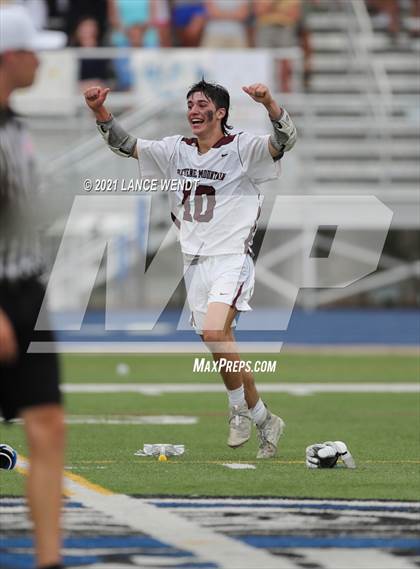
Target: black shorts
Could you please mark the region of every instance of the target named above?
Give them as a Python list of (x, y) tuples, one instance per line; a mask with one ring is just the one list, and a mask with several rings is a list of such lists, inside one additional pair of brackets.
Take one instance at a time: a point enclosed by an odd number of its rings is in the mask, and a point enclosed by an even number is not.
[(31, 341), (54, 342), (54, 337), (51, 331), (34, 331), (45, 292), (45, 288), (36, 277), (24, 280), (12, 281), (0, 280), (0, 308), (4, 311), (11, 321), (17, 338), (19, 352), (17, 359), (12, 362), (0, 362), (0, 412), (7, 421), (15, 417), (26, 408), (53, 403), (61, 403), (61, 396), (59, 388), (59, 374), (58, 359), (56, 353), (27, 353), (28, 347)]

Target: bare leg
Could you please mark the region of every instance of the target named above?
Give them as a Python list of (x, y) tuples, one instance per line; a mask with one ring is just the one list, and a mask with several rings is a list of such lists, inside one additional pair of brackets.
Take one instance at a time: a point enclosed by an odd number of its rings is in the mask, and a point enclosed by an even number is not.
[(246, 402), (249, 408), (254, 407), (259, 399), (259, 395), (256, 388), (254, 378), (252, 373), (244, 369), (240, 369), (240, 365), (236, 364), (237, 371), (233, 371), (234, 367), (234, 362), (241, 362), (241, 358), (238, 352), (236, 342), (231, 325), (233, 320), (237, 314), (237, 310), (224, 303), (210, 303), (204, 324), (203, 336), (202, 337), (212, 353), (214, 360), (219, 361), (223, 358), (232, 364), (230, 367), (226, 366), (221, 368), (221, 374), (225, 385), (230, 391), (238, 388), (244, 386)]
[(180, 43), (180, 47), (197, 47), (200, 45), (205, 26), (206, 21), (204, 17), (200, 15), (196, 15), (185, 28), (178, 28), (178, 34)]
[(388, 32), (392, 38), (396, 38), (400, 31), (400, 14), (398, 0), (370, 0), (369, 5), (373, 8), (388, 15)]
[(253, 374), (249, 371), (244, 370), (242, 373), (243, 377), (243, 382), (245, 393), (245, 398), (249, 409), (252, 409), (257, 403), (260, 398), (260, 396), (257, 390)]
[(143, 42), (145, 33), (147, 28), (143, 25), (135, 25), (128, 28), (127, 33), (130, 45), (133, 47), (143, 47)]
[(159, 41), (160, 47), (171, 47), (172, 45), (172, 40), (170, 26), (165, 24), (161, 24), (158, 28)]
[(310, 81), (312, 73), (312, 56), (313, 52), (312, 48), (311, 37), (309, 30), (303, 27), (300, 34), (300, 42), (303, 53), (303, 63), (304, 61), (303, 70), (303, 82), (305, 90), (308, 90), (310, 86)]
[[(232, 321), (236, 314), (236, 309), (222, 303), (215, 302), (209, 304), (203, 327), (203, 339), (213, 355), (214, 360), (220, 362), (223, 357), (227, 365), (219, 369), (226, 387), (231, 391), (243, 386), (247, 409), (246, 413), (240, 412), (241, 406), (231, 406), (234, 410), (229, 419), (230, 429), (228, 439), (228, 445), (233, 448), (241, 446), (249, 440), (251, 432), (251, 419), (256, 423), (259, 440), (259, 448), (256, 459), (263, 459), (272, 458), (276, 454), (279, 439), (283, 431), (284, 423), (281, 418), (269, 412), (260, 398), (254, 382), (253, 375), (245, 370), (245, 366), (238, 353), (236, 342), (231, 327)], [(245, 408), (245, 403), (240, 404)]]
[(389, 0), (389, 7), (388, 9), (390, 21), (389, 28), (390, 35), (395, 38), (399, 35), (401, 29), (400, 10), (398, 0)]
[(281, 62), (281, 89), (283, 93), (290, 93), (291, 91), (292, 69), (292, 65), (290, 60), (283, 59)]
[(410, 36), (414, 38), (419, 38), (420, 36), (420, 30), (418, 25), (418, 21), (420, 18), (420, 0), (412, 0), (411, 3), (411, 11), (410, 13), (411, 17), (417, 24), (415, 27), (411, 28), (410, 32)]
[(37, 565), (42, 566), (60, 563), (61, 556), (60, 551), (61, 542), (60, 523), (60, 516), (62, 493), (62, 478), (64, 455), (64, 441), (65, 437), (63, 408), (59, 405), (51, 404), (27, 409), (22, 413), (30, 451), (30, 464), (27, 488), (29, 508), (34, 525)]

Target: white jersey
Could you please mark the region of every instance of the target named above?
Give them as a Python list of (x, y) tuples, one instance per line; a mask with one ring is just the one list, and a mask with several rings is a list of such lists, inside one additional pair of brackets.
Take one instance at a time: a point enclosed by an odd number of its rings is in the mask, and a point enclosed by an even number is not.
[(170, 192), (173, 205), (172, 211), (173, 219), (180, 229), (180, 240), (183, 253), (193, 255), (213, 255), (247, 253), (250, 248), (257, 225), (262, 199), (257, 184), (276, 178), (279, 174), (279, 163), (274, 161), (269, 152), (268, 143), (269, 135), (259, 136), (242, 133), (222, 137), (206, 154), (199, 154), (198, 150), (197, 139), (178, 136), (167, 137), (159, 141), (138, 139), (137, 146), (139, 159), (140, 175), (144, 178), (159, 178), (188, 180), (194, 182), (195, 189), (175, 192)]

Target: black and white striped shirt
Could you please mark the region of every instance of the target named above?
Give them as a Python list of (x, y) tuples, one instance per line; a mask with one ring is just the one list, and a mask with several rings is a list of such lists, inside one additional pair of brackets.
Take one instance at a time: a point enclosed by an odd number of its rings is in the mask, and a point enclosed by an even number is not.
[(43, 267), (40, 243), (35, 229), (35, 225), (31, 220), (39, 206), (38, 197), (39, 183), (35, 168), (33, 146), (28, 131), (15, 113), (8, 108), (0, 108), (0, 280), (15, 280), (41, 274)]

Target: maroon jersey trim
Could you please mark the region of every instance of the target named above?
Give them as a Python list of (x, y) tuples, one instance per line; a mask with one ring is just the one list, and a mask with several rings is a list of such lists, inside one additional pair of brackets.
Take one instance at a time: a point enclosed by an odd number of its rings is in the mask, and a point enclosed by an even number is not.
[(235, 139), (236, 135), (226, 135), (228, 136), (224, 136), (215, 143), (212, 148), (219, 148), (222, 146), (229, 144)]
[(171, 219), (174, 224), (175, 224), (178, 229), (180, 229), (181, 225), (180, 221), (179, 220), (172, 211), (171, 214)]
[(241, 284), (235, 297), (232, 302), (231, 307), (232, 308), (236, 308), (236, 303), (240, 295), (241, 295), (244, 283), (241, 283)]
[(197, 140), (198, 139), (193, 137), (191, 138), (183, 137), (181, 140), (187, 144), (191, 146), (198, 146)]
[[(217, 141), (213, 146), (212, 148), (219, 148), (222, 146), (229, 144), (235, 139), (236, 135), (237, 134), (233, 135), (230, 135), (224, 136)], [(188, 145), (198, 147), (198, 142), (197, 138), (194, 137), (190, 138), (184, 137), (180, 140)]]
[(254, 236), (257, 229), (258, 220), (261, 212), (261, 206), (259, 206), (256, 218), (254, 224), (251, 228), (249, 233), (244, 243), (244, 252), (245, 254), (249, 253), (253, 257), (254, 255), (251, 247), (252, 245)]

